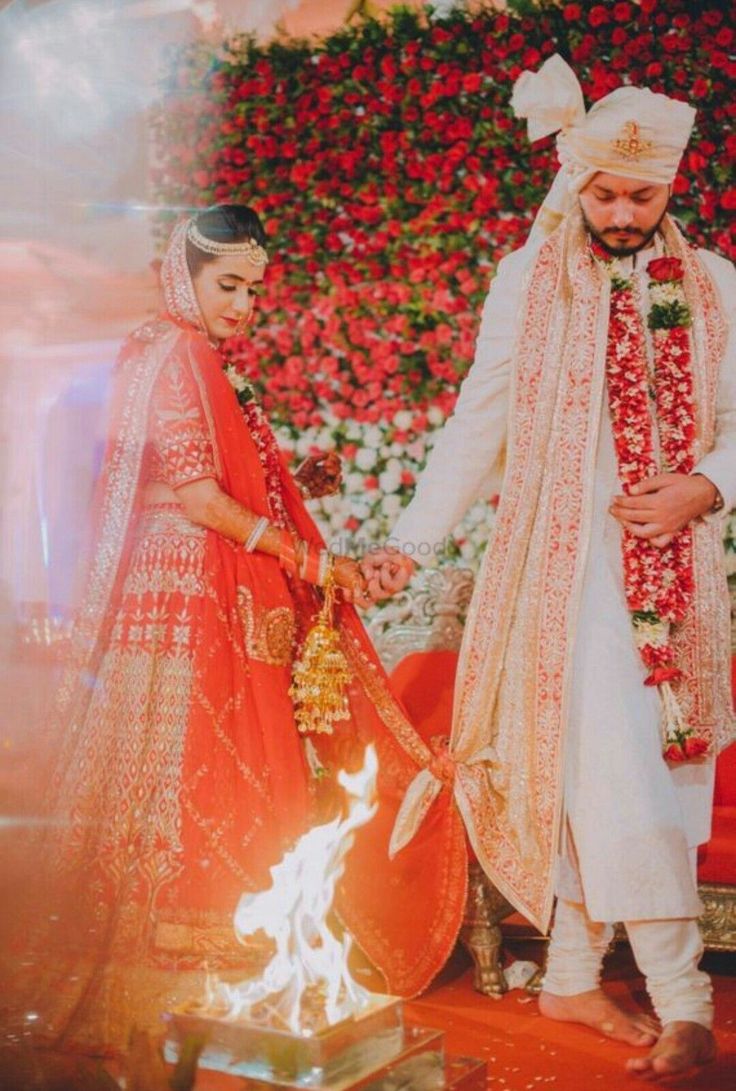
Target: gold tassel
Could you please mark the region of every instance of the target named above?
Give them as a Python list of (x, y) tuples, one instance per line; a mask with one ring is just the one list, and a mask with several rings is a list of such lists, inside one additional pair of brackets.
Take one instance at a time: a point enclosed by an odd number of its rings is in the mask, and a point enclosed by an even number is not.
[(350, 718), (346, 688), (351, 679), (347, 660), (339, 645), (340, 635), (333, 622), (333, 612), (335, 596), (334, 580), (330, 569), (324, 585), (324, 600), (316, 621), (306, 636), (299, 655), (293, 666), (293, 678), (289, 693), (294, 703), (295, 720), (299, 731), (304, 734), (315, 733), (331, 734), (336, 723)]

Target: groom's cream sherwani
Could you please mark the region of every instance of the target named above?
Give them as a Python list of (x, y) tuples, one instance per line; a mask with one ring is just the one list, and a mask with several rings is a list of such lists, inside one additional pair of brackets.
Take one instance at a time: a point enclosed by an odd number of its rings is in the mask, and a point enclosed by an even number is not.
[[(572, 649), (564, 682), (567, 700), (556, 789), (561, 801), (552, 881), (558, 893), (584, 903), (594, 920), (635, 920), (698, 916), (700, 909), (692, 866), (695, 847), (709, 837), (714, 762), (669, 767), (662, 759), (657, 690), (642, 685), (645, 671), (635, 646), (624, 594), (619, 525), (607, 511), (614, 495), (620, 491), (607, 398), (601, 397), (594, 455), (590, 464), (589, 518), (575, 548), (586, 553), (579, 561), (582, 579), (573, 622)], [(389, 544), (398, 544), (421, 563), (455, 527), (473, 501), (499, 490), (492, 473), (503, 467), (513, 387), (512, 362), (518, 353), (524, 297), (540, 247), (529, 243), (501, 261), (483, 310), (475, 361), (462, 387), (454, 414), (440, 433), (414, 497), (394, 528)], [(736, 505), (736, 269), (712, 252), (699, 251), (730, 328), (728, 346), (720, 364), (714, 444), (695, 467), (713, 481), (725, 499), (725, 511)], [(641, 285), (640, 300), (647, 301), (645, 266), (656, 247), (629, 259)], [(495, 881), (493, 831), (486, 831), (486, 851)], [(534, 793), (536, 770), (527, 761), (528, 793)], [(718, 609), (722, 612), (726, 583), (724, 568), (720, 580)], [(524, 816), (519, 809), (519, 851), (524, 852)], [(494, 709), (494, 718), (514, 713), (508, 704)], [(501, 883), (503, 891), (514, 900), (515, 882)], [(488, 793), (504, 780), (489, 776)], [(524, 896), (515, 899), (522, 910), (530, 910)], [(546, 913), (541, 910), (536, 919), (544, 926)], [(517, 763), (513, 776), (524, 776)], [(511, 644), (504, 654), (516, 654)]]

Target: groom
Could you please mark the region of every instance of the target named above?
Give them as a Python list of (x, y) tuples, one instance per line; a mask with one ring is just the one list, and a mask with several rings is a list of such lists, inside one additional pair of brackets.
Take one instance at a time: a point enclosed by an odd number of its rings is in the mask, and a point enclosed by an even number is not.
[[(716, 253), (691, 250), (667, 212), (671, 187), (695, 117), (690, 106), (643, 88), (621, 87), (586, 111), (578, 81), (563, 59), (554, 55), (537, 74), (525, 72), (516, 83), (512, 104), (535, 140), (556, 131), (561, 167), (525, 246), (502, 260), (484, 307), (475, 360), (408, 507), (385, 547), (363, 561), (374, 598), (398, 592), (480, 495), (490, 495), (489, 472), (506, 455), (500, 505), (467, 620), (459, 666), (449, 758), (453, 764), (455, 797), (479, 862), (504, 895), (545, 932), (555, 912), (540, 1011), (552, 1019), (577, 1021), (648, 1052), (629, 1059), (628, 1070), (654, 1080), (713, 1059), (711, 980), (698, 967), (702, 952), (695, 868), (697, 845), (709, 838), (714, 755), (735, 733), (729, 685), (729, 613), (719, 520), (736, 502), (736, 270)], [(600, 987), (601, 967), (615, 921), (623, 921), (659, 1021), (622, 1011)], [(425, 804), (439, 789), (424, 779)], [(427, 813), (415, 798), (409, 816)]]

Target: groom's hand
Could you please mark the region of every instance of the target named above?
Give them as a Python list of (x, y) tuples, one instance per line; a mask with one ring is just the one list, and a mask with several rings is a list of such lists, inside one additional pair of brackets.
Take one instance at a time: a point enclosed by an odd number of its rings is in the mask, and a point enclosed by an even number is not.
[(410, 580), (415, 568), (415, 563), (404, 553), (394, 547), (383, 547), (369, 552), (361, 561), (361, 568), (368, 585), (368, 591), (375, 602), (404, 590)]
[(628, 496), (622, 495), (616, 496), (609, 510), (612, 515), (629, 531), (636, 536), (648, 539), (656, 546), (664, 547), (670, 542), (676, 533), (694, 519), (709, 512), (713, 507), (719, 494), (714, 484), (702, 474), (660, 474), (640, 482), (632, 488)]

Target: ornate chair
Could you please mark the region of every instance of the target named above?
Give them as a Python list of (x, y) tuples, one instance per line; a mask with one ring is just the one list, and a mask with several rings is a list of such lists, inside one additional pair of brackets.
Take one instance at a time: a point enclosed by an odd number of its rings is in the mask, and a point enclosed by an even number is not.
[[(390, 675), (396, 691), (418, 728), (427, 736), (449, 733), (455, 672), (463, 625), (473, 586), (473, 573), (461, 567), (418, 571), (409, 590), (391, 600), (369, 623), (369, 632)], [(700, 924), (708, 950), (736, 950), (736, 744), (720, 757), (717, 768), (712, 840), (701, 849), (699, 861), (699, 889), (706, 907)], [(475, 861), (471, 849), (468, 900), (460, 938), (474, 960), (474, 987), (484, 994), (497, 997), (507, 990), (501, 957), (502, 936), (500, 924), (515, 911), (505, 898), (496, 890)], [(541, 974), (526, 987), (536, 992)], [(529, 924), (526, 934), (539, 937)]]

